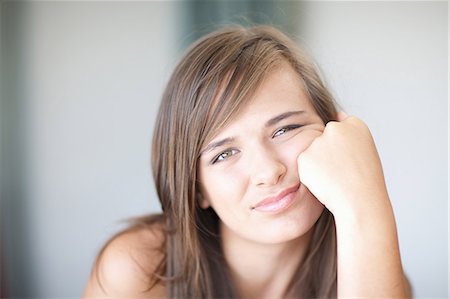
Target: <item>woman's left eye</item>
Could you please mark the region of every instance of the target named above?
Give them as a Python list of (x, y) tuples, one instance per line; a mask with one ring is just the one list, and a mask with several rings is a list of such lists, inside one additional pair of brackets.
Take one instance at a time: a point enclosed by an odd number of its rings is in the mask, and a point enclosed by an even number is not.
[(276, 131), (275, 132), (272, 136), (272, 138), (280, 136), (286, 133), (287, 132), (297, 128), (301, 127), (301, 125), (291, 125), (289, 126), (288, 126), (281, 128)]

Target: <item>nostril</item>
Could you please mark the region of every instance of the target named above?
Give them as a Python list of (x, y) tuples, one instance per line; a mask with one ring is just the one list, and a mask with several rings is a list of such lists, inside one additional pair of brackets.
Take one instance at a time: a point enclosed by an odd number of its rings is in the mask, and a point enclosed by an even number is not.
[(273, 185), (277, 184), (286, 172), (286, 168), (281, 162), (277, 161), (270, 161), (272, 162), (264, 161), (260, 161), (258, 165), (253, 169), (252, 174), (252, 180), (255, 185)]

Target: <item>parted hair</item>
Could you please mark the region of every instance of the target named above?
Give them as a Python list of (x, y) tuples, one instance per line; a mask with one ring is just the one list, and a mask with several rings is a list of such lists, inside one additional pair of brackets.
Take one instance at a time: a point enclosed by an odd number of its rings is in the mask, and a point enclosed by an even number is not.
[[(238, 298), (222, 252), (219, 230), (219, 218), (212, 208), (202, 209), (199, 202), (202, 195), (198, 183), (198, 164), (201, 150), (247, 103), (268, 73), (285, 61), (296, 71), (312, 105), (325, 124), (336, 117), (336, 104), (320, 76), (317, 68), (312, 61), (293, 40), (272, 26), (259, 25), (251, 27), (227, 26), (204, 36), (191, 46), (176, 67), (169, 80), (162, 97), (153, 135), (151, 163), (155, 185), (162, 209), (162, 215), (153, 215), (141, 219), (135, 225), (151, 225), (156, 222), (163, 223), (165, 239), (161, 251), (164, 257), (156, 270), (149, 274), (151, 288), (157, 283), (165, 283), (169, 298)], [(285, 298), (336, 298), (336, 236), (333, 215), (325, 208), (312, 229), (312, 237), (304, 258), (291, 280)]]

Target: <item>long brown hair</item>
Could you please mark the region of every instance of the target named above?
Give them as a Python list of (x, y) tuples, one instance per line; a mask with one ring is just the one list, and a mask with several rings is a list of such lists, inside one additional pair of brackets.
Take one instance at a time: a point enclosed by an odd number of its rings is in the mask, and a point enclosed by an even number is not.
[[(257, 26), (249, 28), (234, 26), (220, 29), (198, 40), (187, 52), (174, 71), (164, 92), (153, 135), (152, 158), (153, 176), (166, 223), (165, 263), (160, 268), (160, 275), (165, 277), (169, 298), (236, 298), (221, 250), (217, 216), (211, 208), (203, 209), (199, 206), (200, 192), (197, 183), (197, 164), (202, 147), (216, 135), (238, 112), (252, 95), (267, 74), (283, 61), (287, 61), (301, 78), (310, 101), (324, 123), (334, 119), (336, 114), (335, 103), (311, 61), (288, 36), (269, 26)], [(315, 225), (312, 239), (304, 260), (292, 280), (286, 297), (304, 298), (336, 297), (336, 244), (334, 220), (331, 213), (326, 208)]]

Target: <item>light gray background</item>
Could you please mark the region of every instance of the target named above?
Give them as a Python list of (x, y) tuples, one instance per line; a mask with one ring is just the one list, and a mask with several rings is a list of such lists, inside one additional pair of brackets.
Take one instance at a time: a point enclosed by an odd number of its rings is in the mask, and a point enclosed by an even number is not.
[[(2, 143), (2, 174), (2, 245), (10, 294), (22, 297), (77, 297), (81, 295), (95, 255), (105, 240), (122, 226), (118, 220), (159, 210), (150, 172), (150, 142), (154, 120), (164, 84), (184, 49), (186, 37), (181, 35), (183, 23), (183, 6), (178, 2), (77, 2), (7, 3), (1, 6), (3, 93), (1, 117)], [(368, 123), (377, 143), (397, 221), (403, 263), (414, 289), (415, 297), (448, 297), (448, 2), (303, 2), (294, 14), (299, 18), (298, 38), (319, 64), (332, 91), (347, 112), (359, 116)]]

